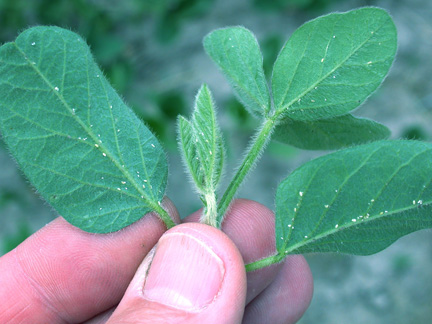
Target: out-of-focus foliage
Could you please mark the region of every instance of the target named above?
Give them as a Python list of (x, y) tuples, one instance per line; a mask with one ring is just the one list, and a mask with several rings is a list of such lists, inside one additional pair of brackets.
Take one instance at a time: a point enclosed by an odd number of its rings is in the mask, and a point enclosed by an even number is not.
[(10, 251), (16, 247), (32, 234), (32, 230), (30, 228), (28, 223), (26, 222), (20, 222), (17, 227), (17, 231), (14, 233), (10, 233), (6, 235), (5, 236), (2, 240), (2, 249), (0, 249), (0, 253), (4, 252), (5, 253)]
[(157, 29), (156, 37), (162, 42), (169, 42), (176, 38), (183, 24), (187, 21), (204, 14), (210, 9), (213, 2), (213, 0), (157, 0), (139, 1), (139, 0), (135, 2), (142, 2), (141, 9), (145, 12), (151, 13), (156, 17)]
[[(254, 4), (257, 9), (278, 10), (291, 10), (295, 9), (304, 10), (323, 10), (331, 4), (341, 0), (275, 0), (271, 1), (265, 0), (254, 0)], [(365, 1), (365, 5), (369, 5), (373, 3), (373, 0), (368, 0), (370, 1)]]

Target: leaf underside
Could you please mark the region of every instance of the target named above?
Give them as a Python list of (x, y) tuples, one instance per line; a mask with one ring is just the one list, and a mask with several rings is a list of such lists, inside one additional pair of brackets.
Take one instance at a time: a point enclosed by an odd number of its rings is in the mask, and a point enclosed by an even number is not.
[(368, 255), (381, 251), (402, 236), (415, 231), (432, 227), (432, 144), (412, 141), (380, 141), (336, 152), (309, 162), (297, 169), (279, 185), (276, 197), (276, 245), (280, 254), (297, 254), (311, 252), (337, 252), (361, 255)]
[(381, 124), (371, 120), (363, 118), (357, 118), (348, 114), (349, 115), (340, 116), (328, 119), (313, 121), (299, 121), (287, 119), (276, 127), (272, 139), (298, 148), (310, 150), (333, 150), (384, 139), (388, 138), (390, 132), (388, 128)]
[(35, 27), (25, 31), (12, 43), (7, 43), (0, 48), (0, 128), (6, 143), (22, 170), (38, 191), (66, 220), (86, 231), (100, 233), (116, 231), (134, 222), (150, 211), (163, 197), (166, 185), (167, 171), (166, 157), (163, 150), (155, 137), (123, 102), (107, 81), (95, 63), (85, 42), (75, 33), (56, 27)]
[(395, 25), (387, 12), (381, 9), (367, 7), (343, 13), (335, 13), (315, 19), (305, 24), (294, 32), (281, 51), (274, 65), (272, 79), (272, 90), (275, 108), (277, 112), (291, 119), (300, 120), (316, 120), (345, 114), (357, 107), (378, 88), (391, 67), (397, 48), (397, 37)]

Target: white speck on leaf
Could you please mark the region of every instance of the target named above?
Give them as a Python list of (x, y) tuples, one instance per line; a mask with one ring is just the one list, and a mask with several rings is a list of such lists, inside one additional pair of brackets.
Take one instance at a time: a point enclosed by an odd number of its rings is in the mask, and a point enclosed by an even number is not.
[(97, 149), (99, 146), (98, 144), (94, 144), (94, 145)]
[(32, 42), (31, 45), (33, 46), (37, 43), (34, 42)]
[(107, 156), (106, 153), (102, 153), (105, 158)]
[(339, 226), (337, 223), (335, 226), (336, 230)]
[(154, 148), (155, 148), (155, 145), (153, 144), (150, 145)]
[(303, 196), (303, 192), (300, 191), (299, 194), (301, 196)]
[(59, 91), (59, 88), (57, 87), (54, 88), (55, 91)]

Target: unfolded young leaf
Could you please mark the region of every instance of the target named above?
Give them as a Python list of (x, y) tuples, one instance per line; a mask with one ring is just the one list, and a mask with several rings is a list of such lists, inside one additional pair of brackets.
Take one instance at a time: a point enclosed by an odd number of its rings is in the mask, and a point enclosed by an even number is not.
[(163, 197), (166, 185), (167, 172), (166, 155), (155, 137), (123, 102), (107, 81), (95, 63), (85, 42), (76, 33), (56, 27), (35, 27), (25, 31), (13, 42), (3, 45), (0, 49), (0, 127), (4, 140), (24, 173), (42, 196), (68, 221), (86, 231), (101, 233), (116, 231), (130, 224), (156, 208)]
[(257, 117), (262, 117), (269, 113), (270, 109), (270, 98), (263, 68), (263, 58), (257, 41), (253, 33), (243, 27), (227, 27), (229, 28), (220, 29), (213, 31), (204, 38), (204, 47), (207, 53), (218, 66), (227, 78), (238, 98), (251, 114)]
[(381, 124), (371, 120), (363, 118), (357, 118), (349, 114), (347, 115), (314, 121), (299, 121), (290, 119), (286, 119), (276, 127), (272, 138), (277, 141), (303, 149), (312, 150), (333, 150), (355, 145), (357, 145), (388, 138), (390, 131), (388, 128)]
[(222, 172), (223, 160), (223, 148), (222, 139), (216, 118), (213, 100), (210, 91), (206, 85), (203, 85), (196, 96), (195, 106), (191, 121), (186, 120), (184, 117), (179, 117), (179, 134), (180, 150), (186, 165), (199, 192), (204, 195), (215, 190)]
[(380, 141), (347, 149), (310, 161), (296, 170), (279, 185), (276, 197), (276, 245), (280, 254), (292, 254), (312, 252), (337, 252), (361, 255), (368, 255), (381, 251), (402, 236), (418, 230), (432, 227), (432, 144), (413, 141)]
[(316, 120), (345, 114), (357, 107), (378, 88), (391, 67), (397, 48), (397, 35), (395, 25), (387, 12), (381, 9), (367, 7), (343, 13), (335, 13), (315, 19), (305, 24), (295, 31), (283, 48), (274, 65), (272, 79), (272, 89), (276, 111), (292, 119), (299, 120)]

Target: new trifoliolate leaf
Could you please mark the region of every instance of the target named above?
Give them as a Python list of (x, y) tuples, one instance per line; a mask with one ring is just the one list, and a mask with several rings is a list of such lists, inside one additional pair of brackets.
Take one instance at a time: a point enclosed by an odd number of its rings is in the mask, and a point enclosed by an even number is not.
[(223, 148), (222, 137), (216, 119), (213, 100), (210, 92), (207, 86), (203, 84), (196, 97), (194, 111), (190, 122), (183, 117), (179, 117), (179, 138), (183, 159), (200, 194), (204, 195), (207, 193), (215, 191), (222, 172), (223, 162)]
[(204, 212), (200, 221), (216, 227), (217, 207), (216, 189), (222, 172), (224, 155), (222, 137), (217, 123), (212, 96), (207, 86), (203, 84), (196, 97), (194, 110), (190, 121), (180, 116), (178, 121), (179, 129), (179, 138), (180, 148), (184, 162), (199, 193), (204, 205)]

